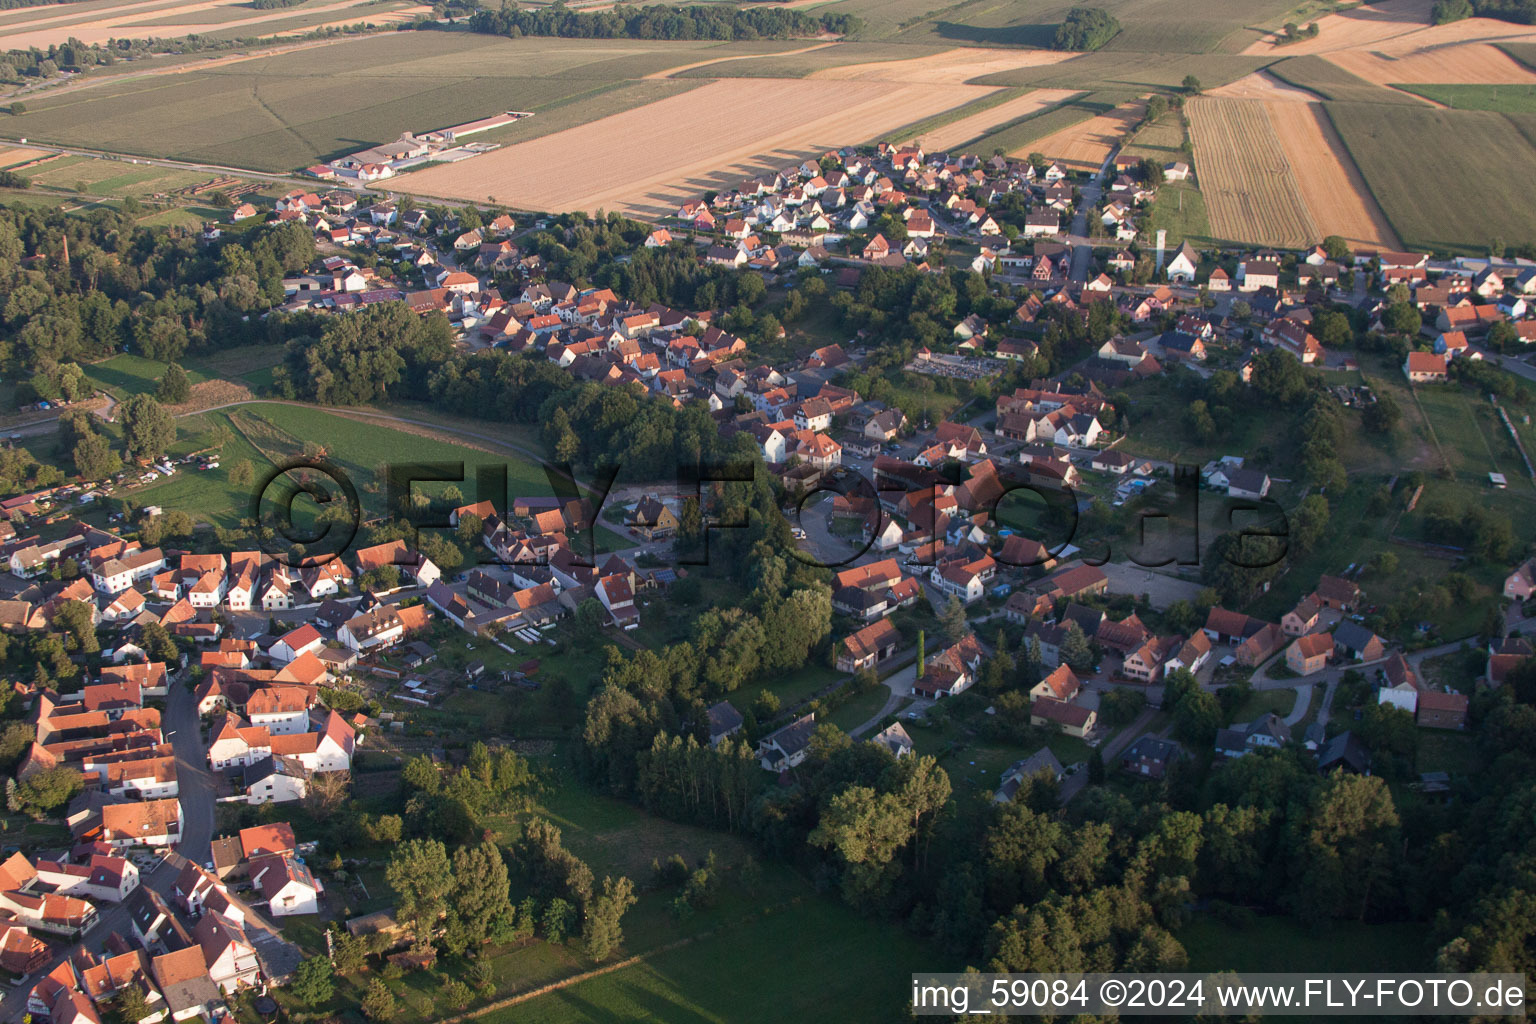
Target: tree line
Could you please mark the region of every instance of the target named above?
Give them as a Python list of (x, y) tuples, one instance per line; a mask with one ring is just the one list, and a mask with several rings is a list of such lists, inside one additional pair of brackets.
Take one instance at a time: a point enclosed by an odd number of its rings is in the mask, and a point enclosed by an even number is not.
[(1536, 0), (1436, 0), (1431, 11), (1431, 24), (1440, 25), (1476, 16), (1497, 19), (1522, 24), (1536, 24)]
[(472, 31), (513, 37), (530, 36), (553, 36), (571, 38), (620, 38), (677, 40), (744, 40), (813, 37), (824, 33), (849, 34), (863, 25), (855, 15), (831, 13), (815, 16), (792, 10), (764, 7), (743, 8), (725, 5), (675, 6), (655, 5), (636, 8), (622, 4), (607, 11), (577, 12), (558, 2), (546, 7), (523, 9), (505, 6), (499, 10), (480, 10), (470, 17), (469, 26)]

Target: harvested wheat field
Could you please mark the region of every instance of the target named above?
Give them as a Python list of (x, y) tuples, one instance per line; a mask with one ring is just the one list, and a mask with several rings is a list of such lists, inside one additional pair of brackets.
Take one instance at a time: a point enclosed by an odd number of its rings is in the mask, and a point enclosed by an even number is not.
[(32, 163), (41, 159), (50, 158), (56, 155), (47, 151), (27, 147), (11, 146), (0, 147), (0, 169), (13, 170), (17, 169), (22, 165)]
[(1321, 236), (1336, 234), (1355, 244), (1396, 250), (1403, 247), (1319, 103), (1303, 104), (1280, 100), (1264, 102), (1265, 111), (1298, 184), (1302, 201)]
[(818, 79), (944, 84), (958, 84), (986, 75), (1023, 68), (1055, 64), (1080, 55), (1072, 52), (1037, 50), (1006, 50), (971, 48), (957, 48), (936, 54), (904, 60), (884, 61), (847, 65), (819, 70), (807, 77)]
[(397, 25), (412, 21), (419, 15), (431, 16), (435, 8), (425, 5), (417, 5), (379, 13), (361, 9), (344, 11), (345, 16), (339, 20), (278, 31), (270, 33), (271, 39), (283, 39), (331, 29), (342, 29), (364, 22), (379, 26)]
[(915, 137), (912, 142), (929, 152), (942, 152), (957, 147), (988, 134), (1013, 121), (1057, 105), (1082, 93), (1076, 90), (1060, 89), (1039, 89), (939, 127)]
[(1485, 43), (1461, 43), (1393, 56), (1377, 51), (1353, 51), (1327, 54), (1326, 59), (1354, 75), (1378, 85), (1409, 84), (1536, 84), (1536, 74), (1493, 45)]
[[(414, 172), (392, 179), (391, 189), (445, 198), (495, 201), (533, 210), (614, 210), (651, 217), (671, 214), (682, 201), (764, 169), (811, 157), (836, 147), (855, 143), (990, 94), (990, 88), (960, 85), (895, 85), (879, 82), (835, 82), (777, 79), (724, 79), (643, 106), (464, 161)], [(753, 110), (753, 117), (740, 117), (741, 110)]]
[(1321, 236), (1301, 197), (1300, 185), (1262, 102), (1204, 97), (1189, 101), (1185, 107), (1190, 120), (1196, 167), (1214, 236), (1242, 243), (1297, 247), (1317, 241)]
[(1112, 110), (1063, 129), (1030, 143), (1020, 152), (1009, 154), (1016, 156), (1037, 152), (1072, 169), (1098, 171), (1113, 150), (1145, 113), (1146, 99), (1138, 99), (1124, 103)]
[(1244, 53), (1280, 56), (1375, 51), (1396, 56), (1401, 56), (1459, 43), (1536, 40), (1536, 28), (1499, 20), (1474, 17), (1438, 26), (1430, 25), (1431, 0), (1388, 0), (1380, 4), (1365, 6), (1317, 19), (1319, 34), (1315, 37), (1277, 47), (1271, 39), (1260, 40), (1245, 49)]
[(1266, 72), (1261, 70), (1223, 86), (1206, 91), (1205, 95), (1220, 98), (1269, 101), (1274, 100), (1304, 102), (1315, 102), (1320, 98), (1308, 90), (1289, 84)]
[(1341, 13), (1329, 14), (1315, 20), (1320, 32), (1313, 38), (1277, 46), (1273, 38), (1260, 39), (1243, 50), (1247, 54), (1269, 54), (1290, 56), (1364, 47), (1428, 28), (1433, 0), (1386, 0), (1378, 4), (1361, 6)]
[[(252, 8), (238, 0), (197, 0), (197, 2), (170, 5), (133, 3), (114, 8), (86, 21), (68, 16), (9, 24), (0, 29), (0, 48), (12, 49), (43, 48), (74, 38), (86, 43), (103, 43), (113, 38), (138, 37), (171, 37), (253, 26), (268, 22), (293, 19), (296, 15), (349, 10), (357, 16), (348, 18), (338, 15), (340, 22), (349, 24), (364, 20), (379, 22), (386, 13), (360, 0), (345, 0), (312, 6), (260, 10)], [(208, 12), (223, 12), (229, 10), (239, 12), (233, 19)]]

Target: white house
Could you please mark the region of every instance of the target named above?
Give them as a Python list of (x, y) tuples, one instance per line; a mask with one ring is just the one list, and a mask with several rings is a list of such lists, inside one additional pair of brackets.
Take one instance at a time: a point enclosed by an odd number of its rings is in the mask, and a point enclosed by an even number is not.
[(324, 638), (314, 626), (307, 623), (280, 637), (268, 650), (268, 654), (274, 661), (286, 664), (306, 653), (318, 653), (324, 646)]
[(1193, 281), (1199, 264), (1199, 255), (1186, 240), (1170, 260), (1166, 268), (1168, 279), (1173, 282), (1186, 283)]
[(139, 869), (132, 861), (121, 857), (96, 854), (86, 863), (80, 864), (40, 861), (36, 864), (37, 879), (57, 893), (87, 899), (110, 902), (121, 902), (139, 886)]
[(226, 715), (214, 733), (206, 755), (213, 770), (227, 770), (233, 768), (244, 768), (271, 755), (270, 731), (265, 727), (250, 726), (234, 715)]
[(277, 917), (319, 913), (318, 898), (323, 886), (303, 864), (291, 857), (283, 856), (270, 856), (253, 859), (248, 866), (252, 882), (266, 899), (269, 913)]
[(115, 849), (125, 848), (137, 845), (153, 847), (170, 845), (180, 840), (183, 822), (179, 800), (171, 798), (106, 805), (102, 808), (102, 840)]
[(309, 691), (301, 687), (280, 685), (262, 688), (250, 694), (246, 703), (245, 709), (251, 725), (267, 728), (272, 736), (307, 732), (309, 728), (309, 708), (311, 704)]
[(765, 738), (758, 743), (758, 753), (763, 769), (771, 771), (782, 771), (796, 766), (803, 762), (808, 752), (810, 740), (814, 729), (814, 712), (810, 712)]
[(345, 623), (338, 629), (337, 638), (350, 649), (361, 654), (384, 648), (400, 640), (404, 634), (404, 626), (397, 612), (392, 607), (382, 606), (373, 610), (356, 616)]
[(248, 804), (279, 803), (301, 800), (306, 796), (310, 773), (296, 757), (270, 755), (244, 768), (242, 779)]

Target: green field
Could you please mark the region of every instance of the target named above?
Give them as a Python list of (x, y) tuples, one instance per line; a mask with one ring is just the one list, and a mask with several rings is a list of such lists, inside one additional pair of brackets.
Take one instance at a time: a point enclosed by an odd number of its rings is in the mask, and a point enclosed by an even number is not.
[(1395, 90), (1373, 84), (1318, 56), (1306, 55), (1282, 60), (1269, 66), (1267, 71), (1283, 81), (1315, 93), (1327, 100), (1356, 103), (1400, 104), (1420, 108), (1420, 104), (1411, 97)]
[(1536, 43), (1520, 43), (1513, 42), (1496, 44), (1515, 60), (1536, 71)]
[[(12, 120), (11, 131), (34, 139), (128, 153), (212, 161), (270, 171), (295, 169), (397, 138), (403, 131), (425, 131), (512, 109), (541, 113), (565, 110), (564, 127), (572, 123), (570, 108), (596, 96), (598, 100), (578, 109), (581, 121), (688, 88), (689, 84), (652, 80), (639, 88), (610, 92), (655, 72), (708, 57), (794, 48), (796, 44), (540, 39), (515, 40), (453, 32), (385, 33), (326, 46), (321, 60), (314, 50), (296, 51), (177, 74), (129, 79), (30, 102), (27, 114)], [(545, 131), (539, 117), (477, 136), (477, 141), (511, 141)]]
[[(1483, 255), (1491, 238), (1536, 239), (1536, 207), (1518, 176), (1509, 174), (1510, 169), (1536, 164), (1536, 146), (1509, 116), (1489, 111), (1473, 111), (1354, 103), (1327, 103), (1325, 109), (1391, 225), (1408, 248)], [(1444, 187), (1444, 168), (1456, 164), (1461, 185), (1457, 202), (1447, 202)]]
[[(136, 394), (154, 391), (168, 364), (134, 355), (122, 354), (105, 361), (86, 365), (85, 370), (86, 377), (98, 387), (121, 399)], [(195, 385), (214, 376), (191, 366), (183, 366), (188, 370), (189, 382)]]
[(907, 1006), (910, 972), (942, 964), (944, 955), (908, 936), (899, 925), (867, 920), (825, 898), (808, 898), (724, 926), (717, 932), (684, 947), (649, 954), (642, 962), (481, 1017), (488, 1024), (586, 1024), (650, 1020), (681, 1024), (780, 1024), (783, 1020), (855, 1021), (898, 1020)]
[(543, 495), (552, 490), (540, 467), (526, 460), (503, 456), (306, 407), (257, 402), (239, 408), (187, 417), (178, 422), (180, 438), (173, 455), (198, 450), (208, 446), (210, 431), (222, 425), (232, 434), (221, 453), (221, 468), (202, 472), (186, 467), (173, 476), (128, 493), (137, 504), (155, 504), (178, 509), (230, 528), (248, 513), (252, 487), (233, 485), (227, 477), (231, 466), (240, 459), (250, 459), (259, 472), (275, 458), (298, 455), (304, 439), (323, 440), (327, 458), (352, 477), (367, 514), (381, 513), (385, 497), (376, 479), (378, 467), (390, 462), (463, 461), (469, 480), (458, 485), (467, 496), (473, 491), (473, 466), (483, 463), (506, 462), (511, 494)]
[[(195, 19), (184, 12), (168, 14), (162, 17), (134, 22), (136, 27), (150, 28), (187, 25), (190, 20), (208, 24), (216, 24), (250, 18), (255, 14), (286, 14), (298, 17), (315, 13), (314, 8), (328, 6), (328, 0), (309, 0), (294, 6), (257, 13), (245, 3), (196, 12)], [(398, 0), (371, 0), (366, 5), (360, 4), (356, 8), (323, 10), (324, 21), (331, 22), (355, 18), (359, 21), (366, 20), (366, 15), (377, 15), (406, 5)], [(261, 22), (243, 28), (242, 33), (249, 35), (265, 34), (281, 30), (271, 27), (288, 19), (276, 19), (270, 22)]]
[(1536, 85), (1438, 84), (1395, 85), (1395, 87), (1427, 98), (1454, 109), (1492, 111), (1509, 114), (1536, 114)]
[(106, 197), (143, 196), (193, 186), (209, 180), (209, 174), (160, 167), (136, 166), (125, 161), (79, 156), (64, 156), (39, 165), (25, 172), (34, 184), (73, 191), (82, 185), (87, 194)]

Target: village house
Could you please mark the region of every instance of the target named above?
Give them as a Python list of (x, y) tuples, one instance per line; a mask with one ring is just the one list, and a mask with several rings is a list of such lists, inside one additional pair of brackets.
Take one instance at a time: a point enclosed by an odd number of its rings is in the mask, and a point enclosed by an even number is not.
[(1069, 702), (1075, 699), (1081, 688), (1081, 683), (1069, 666), (1059, 665), (1028, 692), (1032, 700), (1045, 699), (1052, 699), (1063, 702)]
[(1032, 726), (1055, 729), (1069, 736), (1084, 738), (1092, 732), (1097, 722), (1097, 712), (1081, 705), (1047, 697), (1034, 700), (1030, 706), (1030, 722)]
[(836, 666), (839, 671), (851, 673), (873, 668), (894, 654), (900, 641), (900, 634), (889, 620), (881, 619), (848, 636), (843, 640), (837, 656)]
[(1044, 777), (1058, 783), (1063, 776), (1065, 770), (1055, 755), (1047, 746), (1032, 755), (1013, 763), (1002, 773), (1001, 784), (994, 797), (995, 802), (1007, 802), (1013, 800), (1024, 781), (1038, 777)]
[(1416, 383), (1433, 382), (1441, 382), (1447, 380), (1447, 363), (1448, 357), (1444, 354), (1440, 354), (1418, 351), (1411, 351), (1407, 354), (1403, 367), (1405, 373), (1409, 380)]
[(728, 701), (721, 701), (707, 708), (710, 743), (713, 748), (730, 736), (738, 732), (744, 724), (744, 719), (740, 712)]
[(1415, 723), (1421, 728), (1466, 729), (1469, 700), (1466, 694), (1426, 690), (1418, 695)]
[(1234, 759), (1258, 750), (1278, 750), (1290, 741), (1290, 729), (1278, 715), (1271, 713), (1256, 719), (1244, 726), (1220, 729), (1215, 740), (1215, 752), (1222, 757)]
[(808, 752), (811, 736), (814, 730), (814, 712), (810, 712), (766, 737), (758, 743), (758, 754), (762, 767), (769, 771), (782, 772), (797, 766), (803, 762)]

